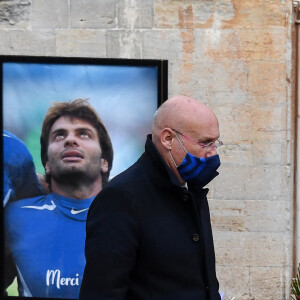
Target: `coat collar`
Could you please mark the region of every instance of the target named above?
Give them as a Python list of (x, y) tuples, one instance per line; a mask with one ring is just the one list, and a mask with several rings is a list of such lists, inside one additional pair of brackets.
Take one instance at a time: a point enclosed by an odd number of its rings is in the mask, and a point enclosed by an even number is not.
[(173, 185), (177, 186), (181, 188), (183, 188), (182, 187), (179, 181), (171, 169), (170, 169), (161, 156), (159, 152), (155, 146), (152, 140), (152, 135), (150, 134), (146, 136), (148, 137), (147, 138), (145, 146), (145, 152), (147, 156), (150, 156), (151, 160), (158, 166), (160, 167), (160, 171), (161, 171), (167, 174), (167, 176)]
[(156, 168), (158, 168), (159, 172), (162, 172), (162, 176), (161, 174), (156, 174), (156, 179), (164, 181), (163, 178), (168, 178), (172, 186), (175, 187), (179, 188), (184, 191), (187, 190), (198, 193), (205, 197), (208, 193), (208, 189), (206, 188), (202, 188), (201, 186), (193, 185), (189, 185), (188, 183), (188, 188), (182, 186), (179, 181), (175, 175), (165, 162), (158, 151), (154, 144), (152, 140), (152, 136), (153, 135), (149, 134), (146, 141), (145, 148), (145, 154), (150, 157), (152, 165), (153, 164), (155, 164)]

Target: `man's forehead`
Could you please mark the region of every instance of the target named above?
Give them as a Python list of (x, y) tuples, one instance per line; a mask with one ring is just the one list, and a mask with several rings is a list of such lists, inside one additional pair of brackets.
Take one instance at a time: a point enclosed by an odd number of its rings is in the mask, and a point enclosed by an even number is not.
[(55, 121), (52, 126), (50, 130), (50, 132), (52, 132), (58, 129), (66, 129), (87, 128), (93, 131), (96, 131), (96, 129), (89, 121), (78, 117), (65, 115), (66, 116), (62, 116)]
[(199, 139), (206, 140), (214, 139), (218, 138), (220, 134), (219, 129), (219, 124), (217, 119), (214, 114), (209, 113), (207, 114), (200, 114), (196, 115), (196, 114), (190, 116), (186, 116), (185, 122), (183, 127), (185, 128), (186, 132)]

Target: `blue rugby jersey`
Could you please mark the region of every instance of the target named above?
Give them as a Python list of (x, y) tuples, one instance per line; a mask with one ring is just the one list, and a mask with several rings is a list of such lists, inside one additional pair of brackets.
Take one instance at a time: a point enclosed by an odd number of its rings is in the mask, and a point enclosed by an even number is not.
[(52, 192), (51, 194), (12, 202), (7, 205), (5, 215), (5, 237), (18, 271), (19, 292), (21, 296), (64, 298), (78, 298), (85, 264), (84, 248), (86, 232), (85, 234), (85, 227), (88, 209), (94, 197), (82, 200), (66, 198)]
[(37, 196), (43, 194), (42, 188), (37, 177), (35, 168), (32, 157), (25, 144), (21, 140), (11, 133), (3, 129), (3, 205), (5, 206), (9, 200), (14, 200)]

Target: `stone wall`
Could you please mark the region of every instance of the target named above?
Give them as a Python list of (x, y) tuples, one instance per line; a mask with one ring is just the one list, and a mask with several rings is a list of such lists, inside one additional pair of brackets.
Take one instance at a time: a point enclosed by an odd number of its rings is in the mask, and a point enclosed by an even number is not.
[(169, 60), (169, 95), (185, 94), (203, 101), (213, 108), (220, 120), (221, 136), (226, 145), (220, 151), (222, 162), (219, 176), (212, 185), (209, 194), (217, 260), (217, 270), (222, 292), (226, 293), (225, 299), (277, 299), (288, 299), (293, 265), (292, 256), (295, 242), (293, 238), (293, 162), (294, 140), (293, 51), (295, 47), (292, 36), (294, 31), (292, 1), (282, 0), (97, 0), (1, 0), (0, 5), (0, 54), (17, 55), (105, 57), (111, 58), (164, 59)]

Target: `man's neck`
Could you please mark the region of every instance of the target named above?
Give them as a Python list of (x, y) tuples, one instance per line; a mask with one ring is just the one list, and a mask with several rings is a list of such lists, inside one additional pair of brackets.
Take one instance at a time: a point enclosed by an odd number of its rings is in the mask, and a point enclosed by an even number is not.
[(90, 198), (97, 195), (100, 192), (102, 188), (102, 182), (98, 183), (93, 183), (88, 185), (80, 184), (75, 185), (75, 184), (70, 185), (66, 185), (66, 184), (61, 185), (56, 182), (52, 181), (51, 184), (51, 191), (55, 193), (68, 198), (79, 199), (85, 199)]

